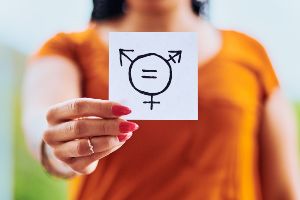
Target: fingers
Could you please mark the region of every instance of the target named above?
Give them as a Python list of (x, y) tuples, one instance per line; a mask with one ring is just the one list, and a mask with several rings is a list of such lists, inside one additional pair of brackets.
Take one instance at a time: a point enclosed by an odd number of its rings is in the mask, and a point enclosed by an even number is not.
[(99, 160), (110, 154), (118, 149), (122, 146), (122, 145), (123, 144), (114, 147), (114, 148), (107, 150), (103, 152), (93, 154), (89, 156), (81, 157), (71, 158), (65, 162), (74, 170), (74, 171), (80, 174), (89, 174), (94, 171), (97, 165)]
[(132, 136), (132, 132), (138, 129), (138, 125), (134, 123), (119, 119), (120, 116), (128, 114), (132, 112), (129, 108), (113, 102), (104, 100), (84, 98), (78, 98), (55, 105), (48, 110), (47, 117), (49, 127), (44, 134), (44, 141), (51, 146), (56, 157), (60, 160), (64, 162), (76, 172), (82, 174), (88, 174), (95, 170), (98, 163), (98, 160), (106, 156), (119, 148)]
[(103, 118), (116, 118), (120, 116), (129, 114), (131, 111), (129, 108), (113, 102), (104, 100), (85, 98), (79, 98), (75, 99), (54, 105), (55, 106), (51, 107), (47, 114), (47, 119), (49, 124), (55, 124), (66, 121), (83, 117), (87, 117), (92, 116)]
[[(124, 142), (120, 142), (120, 140), (115, 136), (104, 136), (100, 137), (95, 137), (90, 139), (82, 139), (70, 141), (56, 146), (54, 149), (54, 153), (56, 157), (62, 160), (66, 160), (70, 158), (77, 157), (82, 157), (91, 155), (94, 153), (98, 153), (106, 151), (120, 145), (124, 144)], [(127, 133), (128, 136), (132, 135), (132, 133)]]
[(52, 126), (47, 129), (44, 134), (44, 138), (45, 142), (51, 146), (56, 145), (59, 143), (73, 140), (83, 138), (88, 138), (108, 135), (112, 136), (116, 136), (125, 133), (132, 132), (138, 129), (138, 125), (135, 123), (126, 121), (122, 119), (82, 119), (78, 120), (70, 121)]

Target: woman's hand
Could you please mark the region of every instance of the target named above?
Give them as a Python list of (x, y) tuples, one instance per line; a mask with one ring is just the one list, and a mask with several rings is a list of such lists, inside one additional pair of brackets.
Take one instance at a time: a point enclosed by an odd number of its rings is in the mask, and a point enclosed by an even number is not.
[(120, 148), (132, 135), (132, 132), (138, 129), (138, 124), (118, 118), (121, 116), (129, 114), (132, 111), (128, 108), (119, 104), (108, 101), (84, 98), (80, 98), (57, 104), (50, 108), (47, 115), (47, 119), (49, 126), (45, 132), (43, 138), (46, 144), (47, 144), (51, 147), (56, 158), (68, 165), (76, 174), (88, 174), (92, 172), (96, 169), (99, 160)]

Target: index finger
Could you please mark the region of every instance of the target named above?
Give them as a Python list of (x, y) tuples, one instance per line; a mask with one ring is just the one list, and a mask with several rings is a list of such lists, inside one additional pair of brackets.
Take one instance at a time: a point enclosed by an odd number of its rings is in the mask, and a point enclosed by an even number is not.
[(47, 119), (49, 124), (55, 124), (75, 119), (83, 117), (90, 117), (111, 118), (117, 118), (123, 115), (126, 115), (132, 112), (131, 111), (130, 108), (121, 105), (117, 103), (106, 100), (95, 99), (89, 98), (77, 98), (79, 99), (74, 99), (60, 103), (55, 105), (50, 108), (47, 114)]

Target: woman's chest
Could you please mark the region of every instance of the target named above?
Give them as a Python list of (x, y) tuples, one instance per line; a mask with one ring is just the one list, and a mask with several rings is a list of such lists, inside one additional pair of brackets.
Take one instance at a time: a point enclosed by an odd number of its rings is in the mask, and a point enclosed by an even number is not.
[[(180, 152), (185, 152), (185, 155), (194, 156), (196, 151), (203, 153), (209, 149), (215, 149), (216, 154), (219, 152), (220, 148), (226, 150), (233, 148), (242, 138), (252, 140), (255, 136), (260, 110), (260, 91), (259, 84), (255, 75), (245, 67), (237, 64), (224, 62), (199, 69), (198, 76), (198, 121), (136, 121), (140, 125), (140, 129), (135, 135), (132, 142), (127, 146), (127, 151), (134, 153), (137, 149), (144, 150), (143, 155), (149, 154), (154, 156), (153, 151), (163, 155), (175, 156)], [(85, 97), (104, 99), (108, 99), (109, 79), (108, 60), (99, 58), (90, 63), (89, 71), (83, 79), (83, 93)]]

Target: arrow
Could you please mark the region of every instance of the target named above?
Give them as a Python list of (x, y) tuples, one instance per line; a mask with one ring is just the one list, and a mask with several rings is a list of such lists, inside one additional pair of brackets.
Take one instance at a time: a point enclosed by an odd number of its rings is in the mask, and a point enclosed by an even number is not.
[[(177, 63), (180, 63), (181, 59), (182, 51), (180, 50), (176, 50), (178, 51), (169, 51), (167, 52), (172, 53), (170, 54), (169, 53), (169, 57), (168, 61), (174, 61), (172, 62), (176, 63), (176, 60), (173, 58), (178, 57)], [(171, 54), (172, 54), (173, 54), (172, 56)]]
[(120, 65), (123, 66), (122, 57), (123, 56), (124, 56), (132, 62), (132, 60), (129, 56), (124, 53), (125, 52), (134, 52), (134, 50), (130, 49), (132, 50), (119, 49), (120, 61)]

